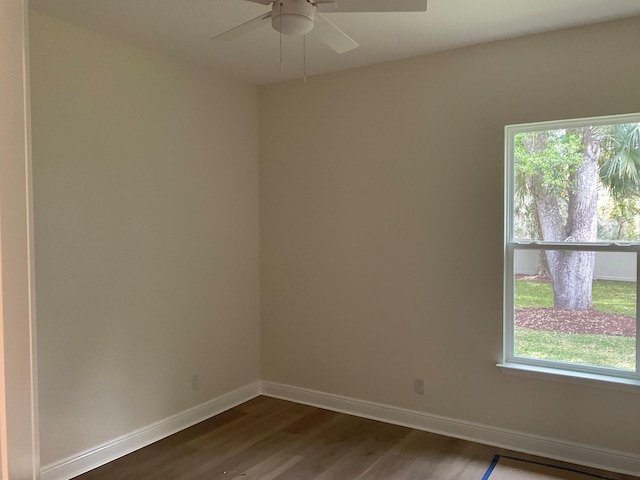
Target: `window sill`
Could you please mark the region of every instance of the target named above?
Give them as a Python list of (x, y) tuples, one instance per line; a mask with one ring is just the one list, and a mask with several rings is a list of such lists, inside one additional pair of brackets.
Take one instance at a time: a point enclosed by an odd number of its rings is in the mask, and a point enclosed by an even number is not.
[(505, 362), (496, 364), (501, 370), (505, 374), (569, 383), (609, 388), (640, 393), (640, 380), (580, 372), (535, 366), (516, 363)]

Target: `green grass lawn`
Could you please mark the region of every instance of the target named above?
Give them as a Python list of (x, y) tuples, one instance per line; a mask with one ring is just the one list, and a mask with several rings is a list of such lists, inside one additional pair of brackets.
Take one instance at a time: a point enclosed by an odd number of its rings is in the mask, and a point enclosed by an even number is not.
[[(635, 338), (614, 336), (578, 334), (542, 331), (516, 327), (515, 337), (515, 354), (518, 356), (616, 368), (627, 370), (635, 370)], [(607, 281), (595, 281), (593, 285), (592, 303), (594, 309), (606, 312), (620, 314), (635, 318), (636, 308), (636, 284), (631, 282)], [(515, 280), (515, 308), (537, 308), (553, 306), (553, 297), (551, 283), (538, 283), (522, 280)]]
[(517, 327), (515, 334), (515, 355), (525, 357), (615, 368), (635, 371), (635, 339), (628, 337), (576, 334), (571, 334), (560, 332), (541, 331)]
[[(632, 282), (612, 281), (593, 281), (592, 298), (593, 308), (597, 310), (612, 313), (620, 314), (635, 318), (636, 312), (636, 284)], [(537, 308), (553, 306), (553, 296), (551, 283), (538, 283), (522, 280), (515, 280), (515, 308)]]

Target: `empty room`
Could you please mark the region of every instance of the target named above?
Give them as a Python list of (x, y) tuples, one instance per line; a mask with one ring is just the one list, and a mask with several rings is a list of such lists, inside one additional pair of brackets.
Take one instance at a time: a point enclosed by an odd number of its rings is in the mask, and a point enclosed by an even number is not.
[(1, 335), (0, 468), (2, 479), (424, 479), (461, 480), (630, 479), (640, 475), (640, 349), (636, 340), (640, 230), (640, 7), (638, 0), (275, 0), (3, 0), (0, 28), (2, 91), (0, 198)]

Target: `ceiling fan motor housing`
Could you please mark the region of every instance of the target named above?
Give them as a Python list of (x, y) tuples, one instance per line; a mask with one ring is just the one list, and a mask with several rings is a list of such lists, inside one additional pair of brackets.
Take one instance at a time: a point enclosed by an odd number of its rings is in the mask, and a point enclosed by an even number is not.
[(277, 0), (273, 3), (272, 10), (272, 25), (274, 29), (284, 34), (295, 36), (303, 35), (313, 30), (316, 7), (310, 0)]

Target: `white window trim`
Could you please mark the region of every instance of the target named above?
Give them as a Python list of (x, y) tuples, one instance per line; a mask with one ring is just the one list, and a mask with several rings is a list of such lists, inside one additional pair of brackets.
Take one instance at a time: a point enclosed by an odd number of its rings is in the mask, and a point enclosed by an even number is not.
[[(517, 134), (538, 131), (599, 125), (609, 125), (615, 123), (640, 123), (640, 114), (622, 115), (515, 125), (505, 126), (504, 199), (504, 265), (503, 356), (502, 361), (496, 365), (506, 373), (579, 383), (595, 384), (627, 389), (640, 389), (640, 344), (636, 334), (636, 372), (603, 367), (575, 364), (549, 360), (541, 360), (514, 356), (514, 251), (519, 250), (557, 250), (615, 252), (635, 252), (637, 257), (637, 267), (636, 279), (640, 281), (640, 242), (618, 242), (572, 243), (535, 241), (525, 242), (513, 240), (514, 189), (515, 185), (513, 162), (515, 151), (514, 139)], [(636, 320), (640, 319), (640, 295), (636, 296)]]
[(640, 380), (607, 375), (600, 375), (555, 368), (543, 367), (539, 367), (525, 364), (507, 362), (496, 364), (503, 373), (510, 375), (575, 384), (602, 387), (618, 390), (629, 391), (640, 393)]

